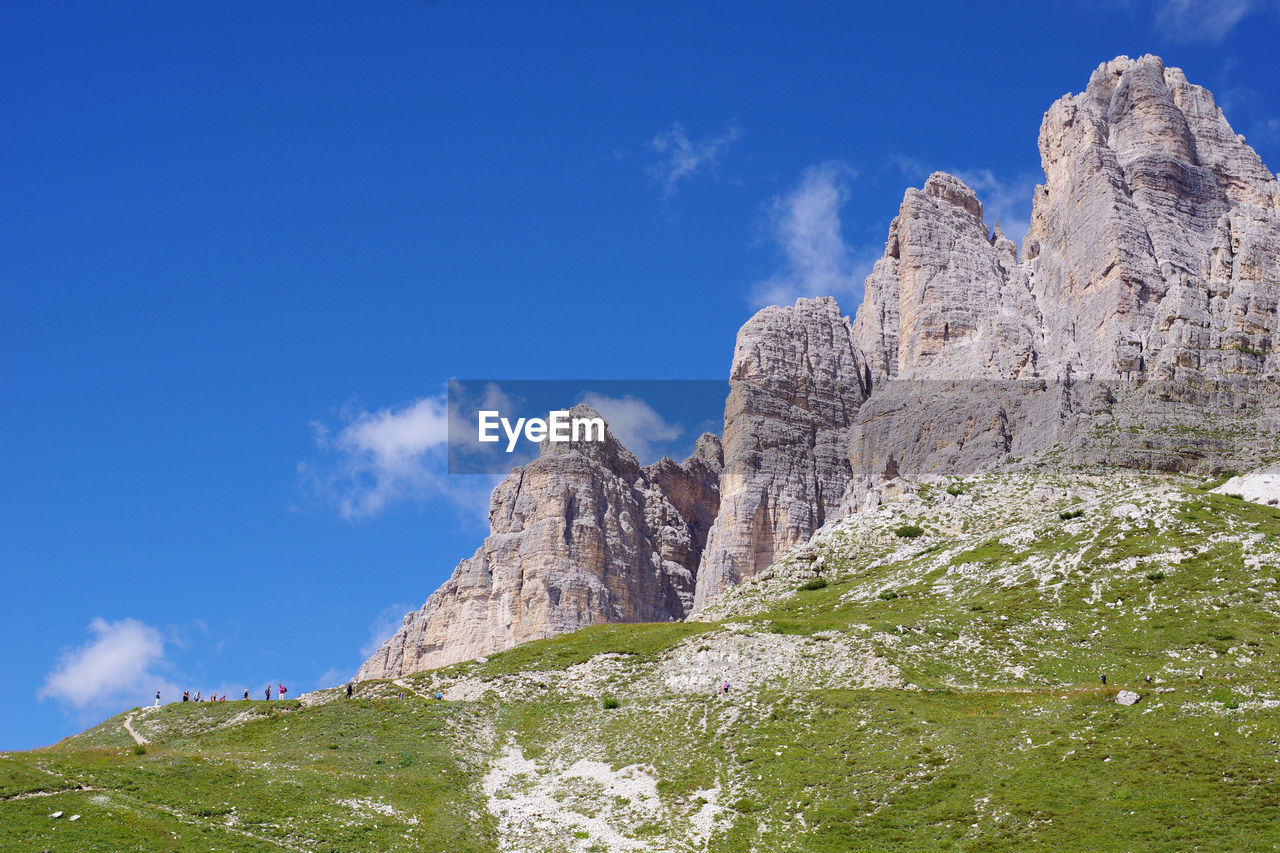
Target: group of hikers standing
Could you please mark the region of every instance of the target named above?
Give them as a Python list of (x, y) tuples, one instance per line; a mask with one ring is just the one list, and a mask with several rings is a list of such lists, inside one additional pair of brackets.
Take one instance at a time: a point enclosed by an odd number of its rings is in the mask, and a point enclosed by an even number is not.
[[(228, 700), (225, 693), (218, 695), (216, 691), (207, 698), (203, 696), (201, 691), (196, 691), (193, 697), (190, 690), (183, 690), (181, 702), (224, 702)], [(287, 692), (287, 687), (280, 683), (277, 688), (277, 699), (284, 699)], [(273, 687), (269, 683), (265, 688), (264, 694), (267, 701), (271, 700)], [(157, 690), (155, 696), (155, 706), (158, 707), (161, 703), (161, 691)], [(243, 692), (243, 700), (250, 700), (250, 689), (245, 688)]]
[[(225, 702), (227, 698), (226, 694), (219, 695), (215, 692), (206, 698), (197, 690), (193, 697), (188, 689), (182, 692), (181, 702)], [(279, 684), (276, 688), (276, 697), (278, 701), (284, 699), (289, 689), (283, 684)], [(345, 688), (346, 698), (353, 698), (355, 683), (350, 681)], [(265, 701), (271, 701), (273, 688), (271, 684), (267, 684), (264, 690)], [(161, 691), (157, 690), (155, 694), (155, 706), (159, 707), (161, 703)], [(250, 700), (250, 690), (246, 687), (243, 692), (243, 700)], [(443, 700), (443, 694), (437, 691), (433, 697), (437, 700)], [(728, 683), (726, 682), (724, 691), (728, 691)], [(405, 698), (402, 692), (400, 698)]]

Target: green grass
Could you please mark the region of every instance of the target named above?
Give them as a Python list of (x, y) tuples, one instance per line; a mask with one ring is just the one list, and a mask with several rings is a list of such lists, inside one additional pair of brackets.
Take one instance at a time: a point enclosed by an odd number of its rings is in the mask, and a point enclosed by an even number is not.
[[(175, 735), (154, 741), (143, 756), (128, 748), (89, 746), (101, 733), (69, 739), (52, 748), (14, 755), (0, 763), (0, 790), (89, 788), (48, 797), (0, 802), (0, 820), (8, 837), (30, 848), (166, 850), (212, 846), (240, 850), (279, 850), (278, 842), (299, 844), (315, 850), (400, 849), (407, 835), (459, 850), (491, 850), (494, 829), (467, 773), (471, 768), (443, 734), (450, 715), (465, 718), (467, 711), (445, 703), (409, 700), (353, 700), (305, 710), (277, 711), (240, 726), (211, 730), (204, 728), (215, 717), (247, 703), (176, 704), (162, 708), (154, 718)], [(397, 809), (399, 817), (355, 811), (337, 802), (370, 798)], [(55, 810), (83, 814), (75, 824), (48, 819)]]
[[(1193, 488), (1174, 493), (1163, 514), (1134, 519), (1113, 517), (1107, 504), (1090, 503), (1079, 524), (1060, 525), (1057, 505), (1038, 509), (1021, 527), (942, 536), (927, 550), (904, 542), (828, 549), (823, 578), (778, 580), (778, 597), (722, 622), (605, 625), (526, 645), (442, 672), (495, 688), (473, 700), (437, 702), (417, 697), (340, 700), (322, 705), (250, 702), (171, 705), (133, 720), (154, 742), (138, 755), (118, 715), (51, 748), (0, 756), (0, 847), (17, 849), (240, 850), (493, 850), (498, 829), (480, 786), (493, 758), (512, 747), (544, 772), (586, 761), (652, 776), (662, 808), (620, 824), (639, 846), (681, 835), (710, 795), (725, 809), (706, 848), (672, 841), (671, 848), (735, 853), (756, 850), (1273, 850), (1280, 804), (1280, 719), (1266, 703), (1280, 695), (1280, 510)], [(688, 654), (717, 655), (717, 638), (741, 631), (792, 650), (781, 673), (736, 687), (731, 695), (671, 687)], [(788, 681), (791, 672), (833, 658), (836, 643), (848, 643), (899, 674), (915, 689), (817, 689)], [(555, 800), (602, 820), (613, 794), (593, 782), (556, 788)], [(584, 827), (565, 824), (548, 849), (606, 849)], [(577, 687), (563, 671), (607, 652), (611, 667)], [(1143, 694), (1139, 704), (1125, 709), (1112, 700), (1123, 687)], [(384, 681), (363, 687), (388, 698), (401, 689)], [(46, 817), (56, 810), (83, 815), (75, 824)], [(393, 813), (340, 804), (373, 801)]]
[(517, 672), (563, 669), (585, 661), (598, 654), (611, 653), (631, 656), (636, 664), (645, 662), (683, 640), (714, 629), (715, 623), (673, 622), (669, 623), (634, 623), (597, 625), (551, 639), (531, 642), (489, 657), (485, 663), (464, 664), (454, 669), (476, 676), (489, 677)]

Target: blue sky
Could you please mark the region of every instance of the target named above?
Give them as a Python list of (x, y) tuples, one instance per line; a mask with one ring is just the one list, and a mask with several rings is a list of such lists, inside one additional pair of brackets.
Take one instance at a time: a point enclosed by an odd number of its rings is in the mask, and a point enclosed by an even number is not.
[(831, 292), (851, 314), (904, 190), (937, 168), (961, 171), (1011, 232), (1024, 228), (1039, 167), (1036, 136), (1042, 113), (1058, 95), (1082, 89), (1095, 65), (1119, 54), (1157, 53), (1210, 89), (1274, 170), (1280, 163), (1280, 78), (1273, 65), (1280, 13), (1274, 0), (1011, 4), (529, 4), (389, 1), (378, 3), (6, 3), (0, 11), (0, 85), (7, 119), (0, 128), (0, 318), (0, 393), (5, 404), (0, 555), (6, 618), (0, 622), (0, 748), (43, 745), (161, 690), (238, 691), (284, 681), (295, 692), (343, 680), (406, 607), (417, 606), (483, 538), (483, 488), (440, 476), (438, 402), (449, 377), (724, 378), (738, 327), (761, 302)]

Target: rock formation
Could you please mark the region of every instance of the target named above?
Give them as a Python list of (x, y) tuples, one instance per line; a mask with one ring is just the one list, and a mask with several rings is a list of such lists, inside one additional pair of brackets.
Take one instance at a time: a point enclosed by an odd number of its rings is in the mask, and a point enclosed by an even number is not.
[(865, 283), (864, 298), (853, 325), (856, 345), (865, 356), (872, 384), (894, 379), (1015, 378), (1035, 376), (1041, 319), (1029, 286), (1030, 272), (1017, 263), (1017, 247), (997, 230), (993, 239), (983, 221), (983, 209), (974, 192), (957, 177), (935, 172), (920, 190), (909, 188), (890, 228), (886, 249)]
[[(401, 627), (360, 669), (359, 679), (390, 677), (472, 658), (522, 643), (605, 622), (682, 620), (692, 606), (696, 572), (712, 517), (716, 515), (722, 459), (719, 438), (709, 434), (699, 439), (695, 453), (679, 465), (666, 458), (646, 468), (608, 432), (605, 442), (543, 443), (540, 458), (512, 472), (491, 494), (490, 534), (472, 557), (461, 562), (446, 583), (417, 611), (407, 614)], [(581, 418), (599, 416), (587, 406), (577, 406), (570, 413)]]
[(763, 569), (796, 544), (805, 541), (840, 507), (850, 477), (844, 454), (846, 433), (866, 395), (863, 362), (853, 343), (851, 328), (833, 298), (799, 300), (794, 307), (762, 309), (738, 333), (725, 412), (724, 473), (721, 483), (721, 509), (712, 528), (698, 573), (695, 608), (700, 608), (728, 588)]
[(1276, 291), (1280, 275), (1280, 187), (1254, 151), (1230, 127), (1208, 90), (1189, 84), (1179, 69), (1166, 69), (1157, 57), (1106, 62), (1094, 72), (1084, 93), (1059, 99), (1045, 115), (1039, 141), (1046, 183), (1036, 190), (1031, 228), (1024, 243), (1024, 256), (1032, 268), (1033, 288), (1045, 320), (1044, 362), (1048, 371), (1101, 378), (1211, 379), (1276, 371), (1272, 341), (1277, 332)]
[(996, 228), (988, 233), (977, 196), (956, 177), (935, 172), (921, 190), (909, 189), (890, 229), (885, 253), (866, 282), (865, 296), (854, 323), (856, 341), (876, 382), (888, 379), (1053, 379), (1196, 380), (1274, 374), (1280, 251), (1280, 184), (1229, 125), (1208, 90), (1189, 84), (1181, 72), (1150, 56), (1135, 60), (1123, 57), (1099, 66), (1084, 93), (1059, 99), (1044, 116), (1039, 142), (1046, 183), (1035, 190), (1031, 225), (1019, 260), (1014, 244)]
[[(989, 233), (976, 195), (957, 178), (937, 172), (919, 190), (908, 189), (854, 321), (855, 340), (870, 369), (871, 395), (850, 432), (848, 448), (856, 489), (864, 489), (887, 469), (907, 475), (967, 474), (998, 458), (1061, 445), (1079, 461), (1184, 470), (1252, 466), (1277, 449), (1274, 434), (1280, 418), (1275, 341), (1280, 329), (1280, 184), (1229, 125), (1209, 93), (1154, 57), (1121, 58), (1099, 66), (1084, 93), (1059, 99), (1044, 116), (1039, 143), (1047, 182), (1035, 190), (1032, 221), (1020, 256), (997, 226)], [(1240, 442), (1246, 432), (1262, 439)]]
[(716, 438), (704, 435), (694, 456), (679, 465), (668, 459), (643, 469), (612, 437), (604, 447), (552, 447), (494, 490), (487, 541), (361, 670), (361, 677), (388, 676), (449, 663), (598, 622), (680, 619), (704, 607), (730, 587), (759, 572), (843, 512), (860, 507), (879, 483), (899, 476), (966, 475), (996, 461), (1052, 449), (1068, 461), (1170, 470), (1247, 470), (1280, 452), (1280, 182), (1229, 125), (1209, 92), (1152, 56), (1102, 63), (1081, 94), (1064, 96), (1045, 113), (1038, 140), (1046, 182), (1035, 190), (1030, 228), (1020, 248), (985, 222), (979, 197), (958, 178), (940, 172), (906, 193), (852, 323), (830, 297), (762, 309), (738, 333), (725, 412), (723, 458)]

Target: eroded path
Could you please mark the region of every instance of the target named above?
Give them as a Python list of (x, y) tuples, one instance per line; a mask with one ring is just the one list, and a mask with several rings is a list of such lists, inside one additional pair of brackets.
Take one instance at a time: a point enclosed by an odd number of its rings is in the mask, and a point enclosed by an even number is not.
[(150, 743), (148, 739), (133, 728), (132, 722), (136, 714), (146, 712), (133, 711), (128, 714), (123, 721), (123, 726), (130, 736), (132, 737), (136, 744), (144, 746)]

